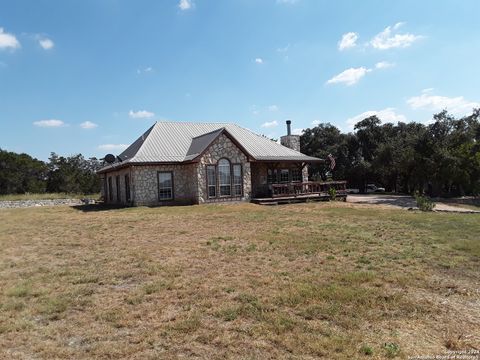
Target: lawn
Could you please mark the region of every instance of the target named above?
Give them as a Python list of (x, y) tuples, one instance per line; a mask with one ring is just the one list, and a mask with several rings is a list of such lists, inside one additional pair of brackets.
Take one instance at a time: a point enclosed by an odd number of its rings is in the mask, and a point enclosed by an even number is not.
[(197, 358), (280, 359), (361, 359), (406, 358), (413, 355), (438, 355), (452, 350), (480, 349), (480, 216), (472, 214), (423, 213), (336, 202), (265, 207), (248, 204), (153, 208), (133, 208), (85, 211), (68, 207), (56, 207), (0, 210), (0, 358), (17, 359), (35, 358), (50, 359), (126, 358), (149, 359)]

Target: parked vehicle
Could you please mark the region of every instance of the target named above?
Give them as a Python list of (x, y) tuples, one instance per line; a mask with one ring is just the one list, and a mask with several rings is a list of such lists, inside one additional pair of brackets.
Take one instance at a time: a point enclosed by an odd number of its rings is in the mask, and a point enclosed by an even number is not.
[(349, 188), (347, 189), (346, 190), (347, 194), (357, 194), (361, 191), (359, 189), (355, 188)]
[(385, 188), (381, 187), (378, 187), (374, 184), (367, 184), (366, 191), (368, 193), (372, 193), (385, 192)]

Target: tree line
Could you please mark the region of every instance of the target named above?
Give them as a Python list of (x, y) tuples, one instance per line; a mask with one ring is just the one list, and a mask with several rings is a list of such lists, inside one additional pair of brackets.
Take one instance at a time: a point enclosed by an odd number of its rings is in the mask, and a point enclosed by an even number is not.
[(46, 193), (65, 193), (88, 194), (96, 193), (100, 192), (100, 182), (95, 171), (102, 167), (102, 162), (94, 157), (86, 159), (81, 154), (65, 157), (52, 153), (47, 162), (36, 159), (27, 154), (19, 154), (0, 149), (0, 194)]
[[(331, 173), (332, 179), (347, 180), (348, 186), (363, 190), (369, 182), (385, 187), (387, 191), (411, 194), (416, 191), (425, 192), (433, 196), (479, 195), (480, 191), (480, 109), (475, 109), (470, 116), (455, 118), (445, 110), (433, 116), (433, 121), (427, 125), (415, 122), (394, 124), (388, 123), (382, 124), (378, 117), (372, 116), (357, 123), (354, 127), (354, 132), (344, 133), (329, 123), (323, 123), (313, 128), (305, 130), (301, 136), (301, 151), (308, 155), (326, 159), (330, 153), (335, 157), (336, 165)], [(100, 191), (100, 181), (95, 171), (102, 167), (102, 161), (96, 158), (84, 158), (81, 154), (65, 157), (52, 153), (47, 162), (36, 159), (26, 154), (19, 154), (0, 149), (0, 194), (59, 192), (68, 193), (96, 193)], [(311, 177), (325, 177), (328, 170), (328, 159), (325, 165), (311, 166)]]
[[(427, 125), (415, 122), (394, 124), (388, 123), (382, 124), (378, 116), (371, 116), (357, 123), (354, 127), (354, 132), (344, 133), (329, 123), (323, 123), (313, 128), (305, 130), (301, 136), (301, 151), (305, 154), (326, 159), (329, 153), (333, 155), (337, 164), (331, 173), (332, 179), (347, 180), (349, 187), (365, 189), (367, 183), (375, 183), (386, 188), (386, 191), (405, 193), (424, 192), (432, 196), (445, 196), (478, 195), (480, 191), (480, 109), (474, 109), (471, 115), (457, 118), (445, 111), (435, 114), (431, 123)], [(326, 176), (329, 164), (328, 159), (325, 165), (311, 167), (312, 175)]]

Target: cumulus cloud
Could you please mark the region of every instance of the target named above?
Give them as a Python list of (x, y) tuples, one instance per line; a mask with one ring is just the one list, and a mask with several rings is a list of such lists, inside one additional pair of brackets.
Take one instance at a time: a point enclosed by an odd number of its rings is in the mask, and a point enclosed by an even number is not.
[(193, 2), (193, 0), (180, 0), (178, 4), (178, 7), (183, 11), (192, 9), (194, 5)]
[(47, 38), (39, 38), (38, 40), (41, 47), (45, 50), (49, 50), (53, 48), (54, 47), (54, 43), (51, 39)]
[(358, 38), (358, 34), (354, 32), (351, 32), (344, 34), (338, 44), (338, 49), (341, 51), (346, 49), (351, 48), (356, 46), (356, 42)]
[(262, 58), (255, 58), (254, 62), (257, 64), (263, 64), (264, 62)]
[(80, 126), (81, 128), (85, 129), (89, 130), (87, 129), (92, 129), (98, 127), (98, 125), (90, 121), (86, 121), (80, 124)]
[(268, 105), (268, 110), (271, 112), (275, 112), (279, 110), (279, 109), (277, 105), (270, 105), (269, 107)]
[(101, 144), (103, 145), (99, 145), (98, 148), (99, 150), (108, 151), (114, 151), (123, 150), (127, 148), (129, 146), (126, 144)]
[(311, 123), (312, 126), (317, 126), (322, 123), (321, 122), (320, 120), (313, 120)]
[(392, 26), (386, 27), (383, 31), (378, 34), (370, 41), (370, 45), (374, 48), (381, 50), (385, 50), (393, 48), (403, 48), (408, 47), (418, 40), (422, 38), (422, 36), (409, 33), (405, 33), (401, 34), (396, 31), (405, 24), (400, 22)]
[(360, 67), (358, 68), (350, 68), (344, 71), (327, 81), (327, 84), (333, 84), (342, 83), (350, 86), (355, 84), (369, 72), (373, 71), (364, 67)]
[(65, 123), (61, 120), (53, 119), (50, 119), (46, 120), (42, 120), (33, 122), (34, 125), (38, 127), (61, 127), (65, 125)]
[(0, 49), (9, 49), (14, 50), (20, 48), (20, 44), (15, 35), (8, 33), (4, 32), (4, 28), (0, 28)]
[(413, 109), (426, 109), (432, 111), (440, 111), (445, 109), (452, 113), (452, 114), (461, 116), (470, 113), (475, 108), (480, 108), (480, 103), (478, 102), (467, 100), (463, 96), (453, 97), (441, 96), (432, 94), (433, 88), (424, 89), (420, 95), (412, 97), (407, 100), (407, 104)]
[(146, 111), (147, 110), (142, 110), (136, 111), (130, 110), (129, 113), (130, 118), (138, 119), (143, 118), (151, 118), (155, 116), (156, 115), (152, 112)]
[(274, 120), (270, 122), (266, 122), (261, 125), (261, 127), (266, 128), (272, 128), (278, 126), (278, 122), (275, 120)]
[(351, 118), (347, 119), (346, 123), (347, 123), (348, 130), (353, 130), (355, 124), (364, 119), (376, 115), (382, 122), (387, 123), (407, 122), (407, 118), (404, 115), (396, 113), (394, 108), (387, 108), (385, 109), (376, 111), (376, 110), (367, 111), (357, 115)]
[(376, 69), (385, 69), (396, 66), (395, 65), (395, 63), (393, 63), (385, 61), (382, 61), (375, 64), (375, 66)]
[(295, 128), (292, 130), (292, 134), (295, 135), (302, 135), (302, 134), (304, 130), (303, 128)]

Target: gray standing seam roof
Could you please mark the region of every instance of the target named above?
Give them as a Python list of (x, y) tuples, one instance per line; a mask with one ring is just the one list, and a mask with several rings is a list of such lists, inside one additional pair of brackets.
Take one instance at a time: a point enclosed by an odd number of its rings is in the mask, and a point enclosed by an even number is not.
[(162, 122), (157, 122), (118, 156), (123, 162), (112, 164), (107, 167), (115, 167), (127, 163), (140, 163), (183, 162), (192, 160), (205, 150), (221, 131), (227, 131), (255, 160), (266, 161), (322, 161), (318, 158), (311, 157), (281, 145), (263, 136), (256, 134), (249, 130), (232, 123), (206, 123), (184, 122)]

